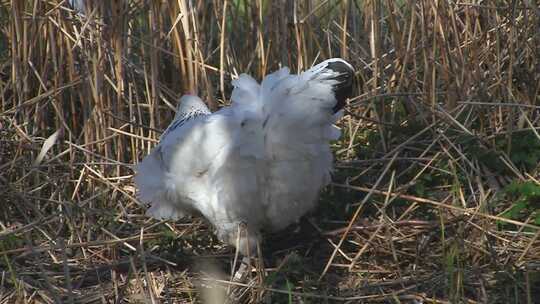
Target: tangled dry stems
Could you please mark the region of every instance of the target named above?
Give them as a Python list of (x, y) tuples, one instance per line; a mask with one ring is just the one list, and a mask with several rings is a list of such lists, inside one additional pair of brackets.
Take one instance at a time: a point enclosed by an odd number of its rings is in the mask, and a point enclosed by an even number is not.
[[(2, 47), (0, 55), (0, 188), (2, 200), (0, 211), (0, 298), (3, 303), (186, 302), (275, 302), (502, 303), (532, 303), (539, 293), (540, 246), (537, 210), (529, 208), (511, 218), (507, 213), (520, 199), (507, 193), (509, 183), (539, 185), (539, 119), (538, 6), (532, 1), (481, 1), (466, 3), (451, 1), (220, 1), (110, 1), (87, 6), (84, 15), (76, 14), (61, 1), (2, 1)], [(284, 234), (268, 237), (262, 247), (263, 257), (244, 265), (246, 278), (233, 279), (240, 262), (233, 252), (218, 242), (205, 222), (197, 217), (177, 222), (160, 222), (147, 218), (137, 204), (132, 179), (132, 165), (151, 149), (171, 117), (179, 93), (199, 92), (214, 110), (228, 102), (230, 79), (245, 71), (259, 79), (282, 64), (299, 71), (322, 57), (343, 56), (357, 67), (357, 96), (351, 99), (341, 124), (345, 135), (334, 146), (337, 156), (334, 182), (322, 195), (319, 209)]]

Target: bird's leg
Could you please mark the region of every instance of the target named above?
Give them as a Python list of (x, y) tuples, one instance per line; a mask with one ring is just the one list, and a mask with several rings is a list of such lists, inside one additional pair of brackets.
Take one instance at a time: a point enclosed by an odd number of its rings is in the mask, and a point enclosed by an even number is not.
[(232, 278), (232, 281), (237, 282), (243, 282), (247, 276), (247, 275), (250, 271), (249, 270), (251, 267), (250, 260), (248, 257), (244, 256), (240, 262), (240, 264), (238, 268), (234, 274)]
[(257, 231), (245, 223), (241, 222), (241, 223), (234, 224), (234, 228), (230, 229), (227, 233), (227, 242), (237, 248), (237, 253), (249, 257), (253, 256), (257, 254), (257, 246), (259, 239)]
[[(250, 257), (262, 256), (260, 252), (259, 238), (258, 238), (256, 233), (254, 233), (255, 229), (250, 231), (245, 223), (239, 223), (235, 228), (230, 230), (228, 235), (230, 244), (235, 245), (236, 249), (231, 275), (231, 282), (248, 283), (254, 279), (252, 276), (253, 272), (253, 262)], [(246, 287), (238, 286), (232, 286), (227, 292), (231, 301), (226, 303), (234, 303), (238, 302), (238, 299), (246, 295)], [(256, 263), (256, 268), (260, 270), (260, 265)]]
[(261, 256), (260, 253), (259, 239), (257, 235), (253, 230), (249, 231), (247, 224), (243, 223), (239, 223), (237, 227), (235, 235), (235, 245), (236, 249), (234, 265), (233, 269), (235, 269), (240, 253), (243, 257), (238, 269), (233, 276), (233, 281), (243, 281), (251, 271), (251, 257)]

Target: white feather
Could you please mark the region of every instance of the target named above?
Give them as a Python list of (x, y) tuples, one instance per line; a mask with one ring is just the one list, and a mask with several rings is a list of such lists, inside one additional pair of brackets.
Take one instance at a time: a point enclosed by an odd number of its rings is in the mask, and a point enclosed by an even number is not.
[[(291, 75), (286, 67), (265, 77), (260, 85), (250, 76), (243, 74), (233, 82), (232, 105), (210, 115), (202, 101), (191, 96), (189, 102), (194, 103), (200, 115), (195, 116), (188, 110), (174, 121), (165, 133), (157, 147), (139, 164), (135, 180), (138, 186), (141, 200), (151, 204), (148, 213), (153, 217), (177, 219), (187, 213), (200, 213), (214, 225), (220, 238), (233, 245), (237, 242), (238, 223), (247, 224), (248, 234), (240, 238), (240, 250), (245, 253), (248, 242), (252, 249), (261, 230), (277, 231), (284, 228), (297, 220), (315, 206), (321, 188), (329, 183), (333, 160), (328, 141), (337, 139), (341, 132), (332, 124), (340, 117), (331, 110), (337, 104), (333, 89), (336, 73), (326, 67), (330, 61), (326, 61), (299, 75)], [(185, 119), (180, 125), (177, 119)]]

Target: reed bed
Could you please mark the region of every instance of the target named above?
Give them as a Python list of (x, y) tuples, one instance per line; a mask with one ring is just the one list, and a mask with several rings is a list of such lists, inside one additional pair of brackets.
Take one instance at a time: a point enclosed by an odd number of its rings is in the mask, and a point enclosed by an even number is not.
[[(537, 303), (540, 298), (540, 122), (539, 4), (534, 0), (502, 1), (348, 1), (309, 0), (287, 1), (244, 0), (200, 1), (82, 1), (77, 11), (61, 0), (0, 1), (0, 303), (376, 303)], [(176, 222), (157, 221), (146, 217), (137, 202), (133, 167), (154, 145), (172, 117), (179, 96), (187, 92), (198, 93), (214, 111), (229, 103), (231, 80), (244, 71), (258, 79), (285, 64), (296, 72), (329, 57), (344, 57), (357, 68), (355, 96), (350, 99), (340, 126), (344, 130), (341, 140), (333, 144), (337, 161), (333, 184), (323, 192), (318, 209), (285, 233), (265, 236), (263, 256), (242, 267), (236, 263), (234, 251), (217, 241), (206, 221), (195, 217)], [(237, 267), (245, 268), (245, 278), (234, 278)]]

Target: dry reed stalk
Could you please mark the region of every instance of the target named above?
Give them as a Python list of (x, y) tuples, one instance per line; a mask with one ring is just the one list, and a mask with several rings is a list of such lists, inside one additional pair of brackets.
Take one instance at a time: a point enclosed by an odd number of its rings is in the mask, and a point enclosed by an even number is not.
[[(9, 302), (86, 302), (99, 301), (198, 302), (204, 289), (195, 283), (202, 275), (192, 267), (192, 259), (211, 260), (234, 273), (234, 254), (213, 239), (211, 229), (197, 218), (175, 222), (156, 222), (144, 216), (136, 201), (132, 165), (151, 149), (171, 118), (179, 95), (189, 92), (201, 94), (214, 111), (227, 102), (231, 92), (230, 79), (245, 71), (260, 79), (283, 64), (295, 71), (332, 56), (346, 57), (357, 69), (357, 96), (351, 100), (341, 123), (344, 138), (333, 144), (339, 164), (333, 185), (323, 196), (321, 206), (310, 223), (323, 238), (300, 235), (291, 245), (285, 240), (297, 234), (287, 233), (263, 246), (264, 263), (252, 263), (247, 282), (213, 281), (230, 286), (230, 293), (243, 302), (318, 301), (421, 301), (437, 303), (460, 302), (532, 302), (538, 290), (539, 230), (532, 211), (511, 219), (506, 215), (521, 199), (505, 192), (511, 182), (539, 185), (540, 168), (534, 164), (534, 148), (540, 140), (540, 100), (538, 10), (533, 1), (484, 1), (480, 4), (445, 1), (226, 1), (181, 0), (165, 2), (126, 0), (88, 2), (82, 15), (72, 11), (63, 0), (2, 1), (0, 8), (0, 212), (0, 297)], [(287, 247), (272, 251), (272, 242)], [(53, 145), (46, 143), (48, 138), (57, 139)]]

